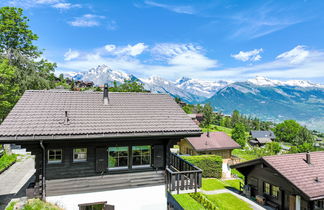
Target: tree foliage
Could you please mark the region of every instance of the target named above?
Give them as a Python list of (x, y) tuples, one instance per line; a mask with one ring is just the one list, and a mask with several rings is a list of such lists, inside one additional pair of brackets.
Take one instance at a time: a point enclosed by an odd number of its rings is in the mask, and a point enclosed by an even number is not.
[(278, 141), (286, 142), (290, 143), (294, 145), (300, 145), (304, 143), (308, 143), (312, 144), (314, 141), (314, 137), (310, 131), (307, 128), (303, 127), (295, 121), (293, 120), (287, 120), (275, 126), (275, 134)]
[(243, 147), (244, 147), (246, 143), (246, 139), (245, 128), (243, 124), (241, 123), (237, 123), (236, 125), (235, 123), (234, 129), (232, 131), (232, 138), (239, 144)]
[(212, 124), (213, 116), (213, 109), (210, 104), (205, 104), (205, 107), (204, 105), (202, 112), (203, 110), (203, 119), (202, 123), (203, 127), (207, 128), (208, 130), (211, 124)]
[(12, 51), (14, 50), (18, 51), (23, 55), (29, 57), (37, 58), (41, 54), (38, 50), (37, 46), (33, 45), (33, 41), (38, 39), (38, 36), (29, 29), (28, 22), (29, 21), (27, 17), (23, 15), (23, 9), (19, 8), (11, 7), (2, 7), (0, 10), (0, 52), (6, 54), (7, 58), (11, 60), (13, 55)]
[(53, 88), (55, 85), (55, 77), (53, 73), (56, 66), (56, 64), (48, 62), (48, 61), (40, 57), (42, 52), (37, 49), (39, 48), (32, 43), (39, 38), (30, 30), (28, 24), (28, 18), (23, 15), (23, 9), (12, 7), (2, 7), (0, 10), (0, 64), (1, 95), (0, 102), (1, 109), (0, 114), (0, 123), (11, 109), (26, 89), (44, 89)]
[(114, 83), (113, 87), (109, 89), (112, 92), (146, 92), (146, 90), (144, 88), (143, 84), (137, 81), (125, 80), (123, 81), (125, 82), (119, 85), (118, 85), (116, 81), (114, 81)]
[(16, 71), (14, 66), (10, 66), (8, 60), (5, 59), (0, 61), (0, 122), (2, 122), (5, 117), (6, 117), (7, 113), (11, 110), (13, 106), (17, 101), (19, 97), (18, 96), (18, 85), (14, 83), (15, 75)]

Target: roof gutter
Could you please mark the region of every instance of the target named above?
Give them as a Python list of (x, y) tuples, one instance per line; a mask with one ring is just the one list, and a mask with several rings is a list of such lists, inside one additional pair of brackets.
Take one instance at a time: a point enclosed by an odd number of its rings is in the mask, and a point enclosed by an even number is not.
[(82, 135), (63, 135), (57, 136), (59, 135), (35, 136), (24, 136), (0, 137), (0, 142), (7, 142), (5, 143), (15, 142), (45, 140), (66, 140), (77, 139), (75, 140), (82, 139), (106, 139), (127, 138), (133, 138), (154, 137), (196, 137), (201, 135), (203, 133), (200, 131), (190, 131), (186, 132), (169, 132), (147, 133), (124, 133), (104, 134), (100, 134), (88, 135), (90, 134)]

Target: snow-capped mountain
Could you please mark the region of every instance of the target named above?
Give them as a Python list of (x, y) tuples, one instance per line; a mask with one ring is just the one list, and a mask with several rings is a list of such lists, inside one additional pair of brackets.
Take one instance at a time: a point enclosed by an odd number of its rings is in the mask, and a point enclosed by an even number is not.
[(320, 84), (313, 83), (309, 81), (301, 80), (290, 80), (286, 81), (272, 80), (265, 77), (260, 76), (256, 76), (256, 77), (252, 79), (248, 79), (247, 81), (255, 85), (260, 86), (291, 86), (302, 87), (306, 88), (307, 87), (311, 87), (324, 88), (324, 85)]
[(65, 75), (76, 80), (93, 81), (95, 85), (101, 85), (105, 83), (111, 84), (115, 81), (120, 84), (125, 80), (140, 81), (146, 89), (154, 93), (166, 93), (174, 97), (178, 97), (183, 101), (194, 104), (199, 103), (211, 103), (215, 110), (220, 110), (228, 114), (235, 109), (239, 110), (241, 113), (255, 116), (265, 120), (281, 121), (287, 119), (295, 119), (301, 122), (321, 122), (320, 124), (313, 127), (319, 130), (324, 130), (324, 85), (302, 80), (294, 80), (284, 81), (274, 80), (259, 76), (249, 80), (240, 82), (226, 81), (208, 81), (183, 77), (175, 81), (167, 80), (157, 76), (153, 76), (139, 79), (132, 75), (119, 71), (113, 70), (105, 65), (101, 65), (96, 68), (92, 68), (88, 72), (78, 73), (70, 72)]
[(209, 98), (217, 92), (220, 88), (224, 87), (229, 84), (233, 82), (229, 81), (226, 81), (220, 80), (216, 82), (203, 80), (193, 79), (185, 77), (183, 77), (177, 80), (176, 79), (175, 85), (179, 88), (188, 92), (192, 94)]
[(182, 100), (188, 103), (198, 103), (203, 101), (207, 99), (208, 98), (201, 95), (197, 95), (178, 87), (176, 82), (169, 81), (157, 76), (152, 76), (147, 79), (141, 79), (144, 85), (145, 89), (152, 91), (150, 92), (161, 93), (166, 93), (174, 97), (178, 97)]
[(112, 70), (111, 68), (105, 65), (99, 65), (95, 68), (91, 68), (88, 72), (82, 72), (78, 73), (72, 72), (66, 73), (65, 76), (68, 77), (72, 78), (75, 80), (92, 81), (96, 85), (102, 85), (105, 83), (111, 84), (115, 81), (118, 83), (123, 83), (125, 79), (126, 80), (130, 80), (134, 81), (138, 79), (134, 76), (130, 74), (125, 73), (121, 71)]

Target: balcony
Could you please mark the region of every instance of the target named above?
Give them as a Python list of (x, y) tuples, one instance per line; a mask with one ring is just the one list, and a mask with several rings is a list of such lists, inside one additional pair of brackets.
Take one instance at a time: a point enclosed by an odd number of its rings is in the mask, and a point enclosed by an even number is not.
[(180, 191), (188, 191), (197, 192), (197, 191), (202, 185), (202, 170), (173, 153), (170, 153), (168, 166), (166, 168), (166, 179), (165, 177), (166, 184), (166, 188), (167, 192), (171, 193), (175, 193), (179, 194)]

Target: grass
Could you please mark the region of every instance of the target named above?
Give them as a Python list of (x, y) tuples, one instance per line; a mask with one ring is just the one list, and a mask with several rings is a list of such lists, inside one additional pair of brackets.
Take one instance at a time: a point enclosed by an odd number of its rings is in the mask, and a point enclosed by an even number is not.
[(23, 210), (54, 210), (62, 210), (62, 209), (55, 205), (47, 202), (42, 201), (38, 199), (31, 199), (30, 201), (29, 199), (22, 209)]
[(221, 209), (232, 210), (238, 210), (236, 209), (245, 210), (250, 210), (252, 209), (249, 204), (238, 198), (230, 193), (220, 193), (222, 194), (208, 195), (204, 195), (217, 206)]
[(17, 157), (17, 155), (15, 154), (7, 155), (9, 154), (4, 154), (0, 159), (0, 171), (4, 170), (5, 168), (9, 166), (14, 162), (16, 161)]
[(248, 151), (241, 149), (235, 149), (232, 151), (232, 155), (236, 156), (242, 159), (240, 160), (243, 161), (247, 161), (259, 158), (254, 154), (250, 152), (252, 151)]
[(17, 202), (13, 201), (12, 203), (11, 201), (5, 210), (14, 210), (14, 207)]
[(242, 182), (243, 181), (239, 179), (231, 180), (221, 180), (213, 178), (203, 178), (202, 183), (202, 189), (208, 191), (223, 189), (227, 188), (225, 187), (230, 187), (234, 188), (238, 190), (240, 189), (240, 182)]
[(173, 195), (173, 196), (182, 207), (186, 210), (204, 210), (204, 207), (194, 199), (188, 194), (175, 194), (177, 195)]
[[(219, 126), (215, 125), (211, 125), (210, 128), (210, 130), (208, 131), (212, 132), (216, 131), (220, 131), (224, 132), (230, 136), (232, 135), (231, 132), (232, 134), (232, 129), (230, 128)], [(207, 132), (207, 128), (202, 128), (203, 133), (204, 132)]]

